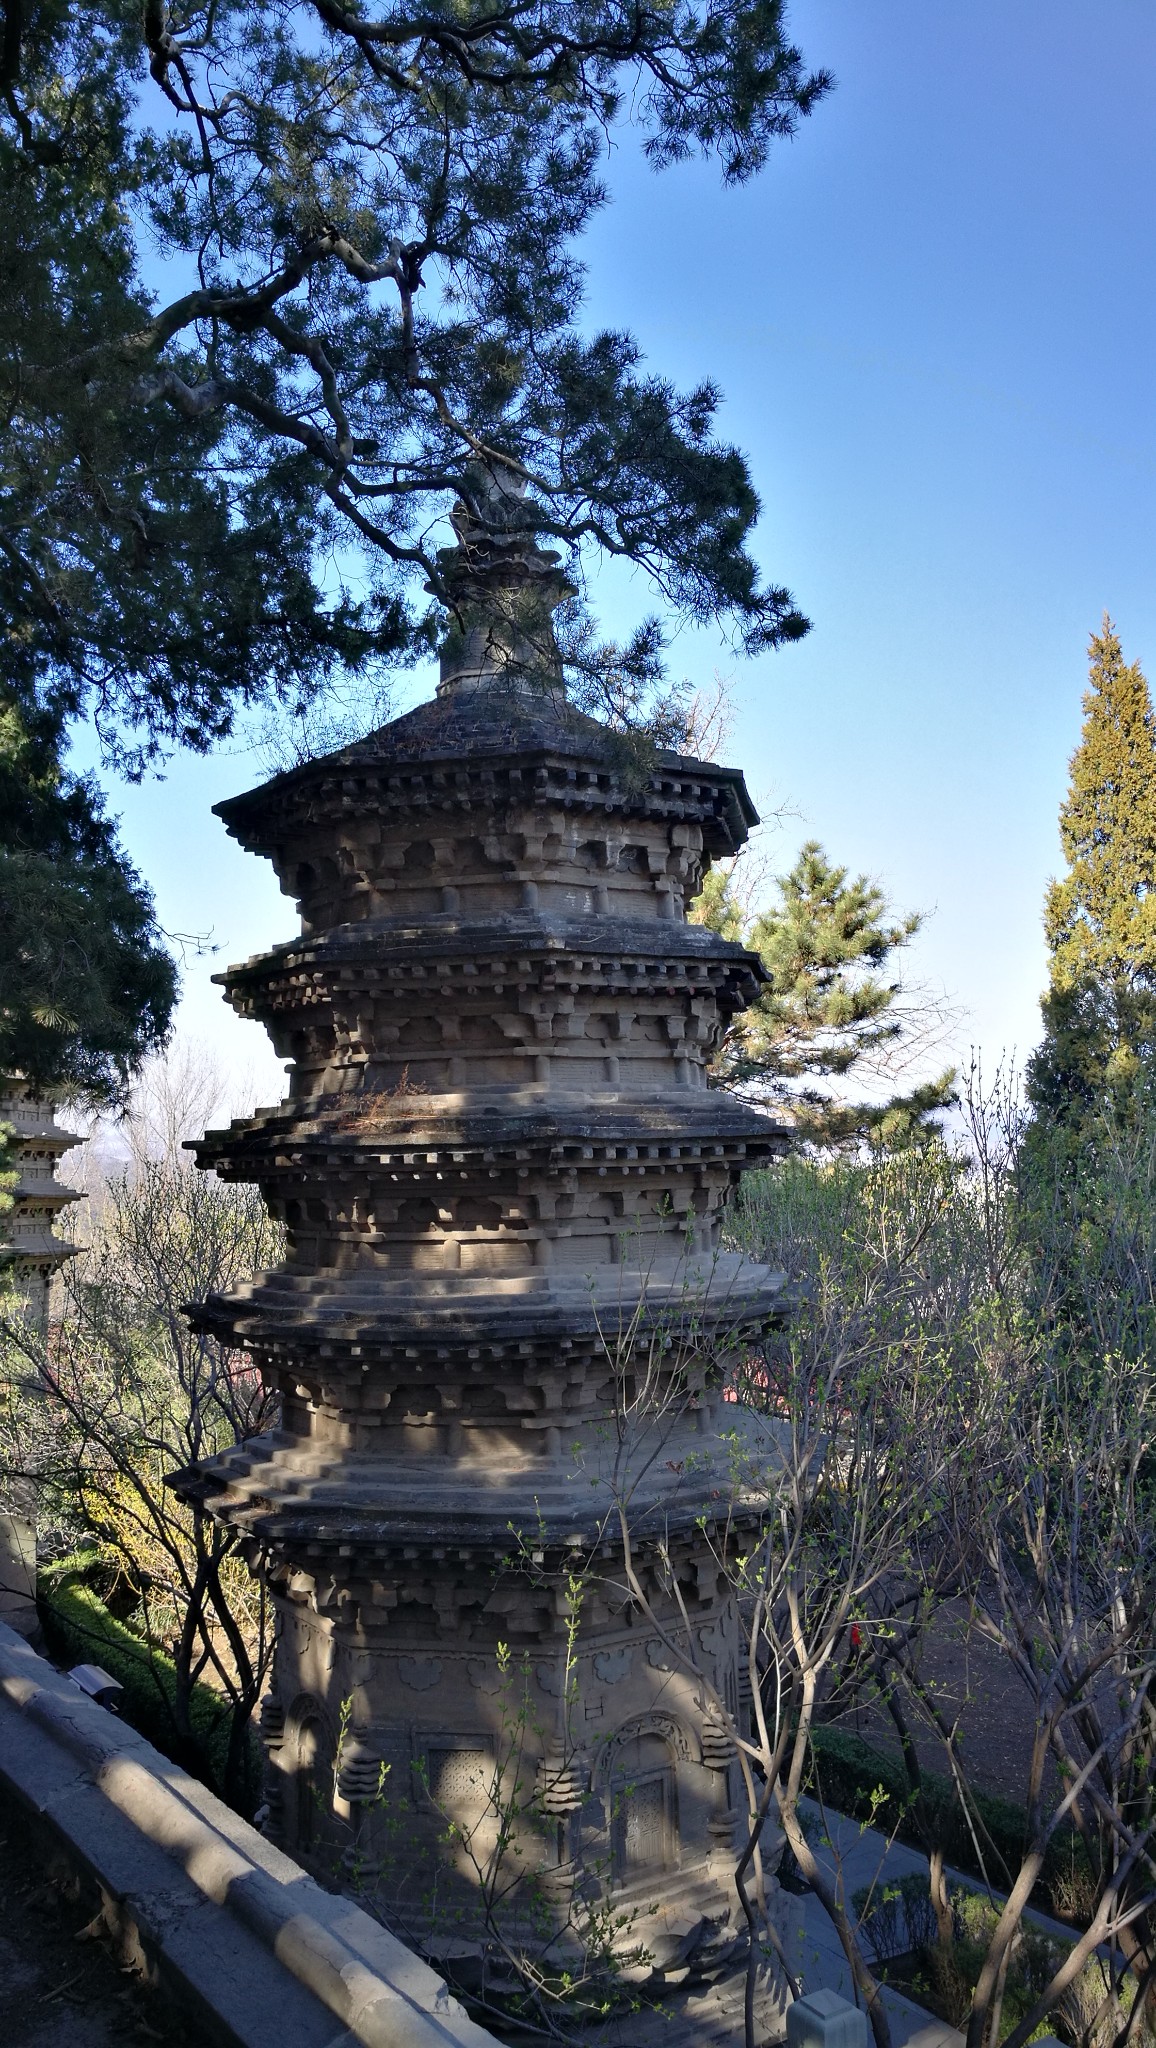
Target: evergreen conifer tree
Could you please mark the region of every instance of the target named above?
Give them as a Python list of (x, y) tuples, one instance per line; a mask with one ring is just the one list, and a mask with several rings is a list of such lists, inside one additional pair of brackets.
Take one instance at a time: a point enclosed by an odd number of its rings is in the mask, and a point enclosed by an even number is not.
[(1106, 614), (1100, 632), (1090, 640), (1090, 673), (1080, 742), (1071, 759), (1069, 789), (1060, 811), (1060, 835), (1068, 872), (1048, 888), (1044, 920), (1049, 953), (1049, 986), (1043, 1000), (1044, 1037), (1028, 1068), (1028, 1092), (1037, 1121), (1078, 1141), (1101, 1111), (1121, 1112), (1137, 1089), (1156, 1080), (1156, 723), (1148, 684), (1139, 664), (1126, 664), (1116, 629)]
[(889, 1151), (925, 1141), (936, 1131), (935, 1115), (953, 1102), (953, 1070), (905, 1094), (894, 1094), (882, 1101), (848, 1100), (813, 1083), (842, 1081), (858, 1066), (880, 1066), (911, 1026), (912, 1016), (899, 1009), (900, 983), (887, 977), (886, 967), (921, 927), (918, 913), (895, 919), (881, 890), (864, 875), (850, 880), (847, 868), (832, 865), (818, 841), (808, 841), (790, 871), (776, 880), (777, 902), (752, 915), (745, 910), (730, 874), (713, 868), (691, 917), (758, 953), (770, 979), (760, 999), (731, 1023), (712, 1071), (716, 1083), (781, 1106), (802, 1140), (823, 1147), (849, 1147), (866, 1142)]
[(59, 1088), (82, 1094), (89, 1102), (118, 1103), (141, 1060), (164, 1043), (176, 994), (176, 971), (155, 921), (151, 894), (128, 861), (94, 786), (61, 770), (59, 718), (44, 708), (34, 713), (0, 693), (0, 1081), (18, 1076), (38, 1088)]
[[(106, 752), (138, 771), (158, 747), (212, 744), (253, 697), (305, 698), (331, 675), (425, 654), (455, 608), (442, 545), (455, 498), (485, 527), (488, 477), (500, 470), (529, 487), (521, 518), (582, 589), (591, 555), (623, 556), (640, 566), (675, 615), (719, 622), (751, 651), (799, 637), (808, 625), (785, 589), (765, 584), (749, 544), (760, 506), (745, 457), (715, 432), (719, 393), (708, 380), (685, 392), (645, 370), (631, 335), (584, 325), (578, 239), (606, 197), (603, 166), (614, 124), (629, 121), (655, 170), (696, 152), (716, 160), (728, 184), (751, 178), (829, 89), (787, 37), (782, 0), (531, 0), (389, 0), (369, 10), (336, 0), (193, 0), (177, 10), (150, 0), (6, 0), (0, 50), (0, 459), (6, 503), (0, 546), (0, 679), (39, 702), (94, 714)], [(571, 675), (594, 689), (649, 688), (661, 673), (662, 624), (644, 619), (622, 648), (601, 647), (576, 597), (564, 622)]]

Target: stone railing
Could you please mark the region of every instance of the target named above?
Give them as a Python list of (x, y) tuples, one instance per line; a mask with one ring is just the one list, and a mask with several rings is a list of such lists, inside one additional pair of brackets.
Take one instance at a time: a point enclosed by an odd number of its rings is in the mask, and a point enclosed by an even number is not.
[(99, 1893), (105, 1922), (209, 2039), (233, 2048), (497, 2048), (491, 2035), (469, 2019), (435, 1972), (352, 1902), (330, 1894), (204, 1788), (50, 1666), (13, 1630), (0, 1623), (0, 1800), (29, 1825), (39, 1848)]

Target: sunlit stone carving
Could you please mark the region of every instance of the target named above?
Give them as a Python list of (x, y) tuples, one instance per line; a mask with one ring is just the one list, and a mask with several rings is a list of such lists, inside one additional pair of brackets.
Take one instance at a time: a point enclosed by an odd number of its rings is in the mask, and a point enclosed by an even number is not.
[[(778, 1126), (706, 1084), (706, 1065), (728, 1017), (752, 1001), (762, 974), (755, 957), (685, 919), (709, 861), (735, 853), (756, 817), (738, 771), (664, 753), (647, 759), (566, 703), (546, 622), (563, 589), (552, 560), (514, 532), (491, 541), (461, 518), (452, 571), (461, 606), (436, 697), (366, 739), (218, 807), (240, 844), (270, 859), (301, 911), (302, 935), (220, 977), (236, 1010), (265, 1024), (293, 1071), (289, 1101), (199, 1143), (200, 1164), (260, 1184), (289, 1241), (284, 1267), (198, 1309), (197, 1321), (250, 1352), (283, 1399), (281, 1429), (203, 1467), (184, 1482), (245, 1536), (281, 1619), (268, 1728), (271, 1826), (292, 1850), (332, 1840), (380, 1875), (379, 1906), (411, 1938), (479, 1928), (475, 1861), (491, 1840), (494, 1787), (527, 1807), (523, 1856), (563, 1913), (577, 1890), (722, 1899), (737, 1793), (732, 1746), (706, 1703), (695, 1662), (733, 1709), (739, 1698), (737, 1621), (697, 1524), (727, 1487), (718, 1386), (728, 1350), (777, 1311), (782, 1278), (719, 1247), (722, 1208), (739, 1174), (782, 1148)], [(641, 1361), (659, 1356), (656, 1387), (677, 1390), (656, 1437), (625, 1446), (641, 1474), (630, 1501), (634, 1560), (652, 1615), (631, 1594), (611, 1505), (622, 1401), (635, 1397)], [(573, 1568), (583, 1577), (577, 1618), (565, 1586)]]
[(36, 1093), (17, 1081), (9, 1084), (0, 1098), (0, 1122), (12, 1129), (12, 1163), (19, 1178), (12, 1190), (12, 1208), (0, 1234), (0, 1263), (31, 1325), (46, 1332), (59, 1315), (60, 1270), (76, 1253), (76, 1247), (56, 1235), (56, 1225), (65, 1207), (81, 1199), (79, 1192), (57, 1181), (57, 1170), (67, 1151), (83, 1142), (79, 1136), (62, 1128), (56, 1120), (56, 1107), (51, 1098)]

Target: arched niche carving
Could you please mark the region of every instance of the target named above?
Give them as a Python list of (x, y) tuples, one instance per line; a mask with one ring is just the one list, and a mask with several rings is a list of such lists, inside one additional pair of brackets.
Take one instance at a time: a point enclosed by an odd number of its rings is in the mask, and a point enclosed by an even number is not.
[(646, 1711), (620, 1724), (600, 1747), (594, 1762), (592, 1777), (592, 1788), (603, 1791), (609, 1786), (622, 1753), (629, 1745), (654, 1737), (666, 1744), (672, 1763), (702, 1763), (701, 1744), (686, 1725), (674, 1715), (657, 1711)]
[(295, 1697), (286, 1717), (281, 1752), (281, 1767), (292, 1779), (292, 1790), (286, 1804), (285, 1817), (292, 1829), (293, 1847), (305, 1853), (316, 1845), (322, 1809), (318, 1794), (322, 1768), (332, 1762), (334, 1737), (329, 1715), (323, 1703), (316, 1695), (305, 1692)]
[(652, 1713), (640, 1716), (616, 1730), (603, 1759), (607, 1798), (612, 1880), (617, 1887), (641, 1881), (653, 1883), (658, 1873), (679, 1868), (681, 1859), (679, 1764), (691, 1761), (686, 1729), (672, 1716)]

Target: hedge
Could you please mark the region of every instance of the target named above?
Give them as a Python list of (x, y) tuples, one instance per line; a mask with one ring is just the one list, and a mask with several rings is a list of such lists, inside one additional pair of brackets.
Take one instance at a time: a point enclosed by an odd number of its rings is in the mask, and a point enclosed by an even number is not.
[[(814, 1779), (811, 1790), (820, 1791), (825, 1804), (863, 1823), (869, 1823), (915, 1848), (926, 1849), (926, 1841), (914, 1822), (909, 1782), (901, 1759), (854, 1734), (829, 1724), (813, 1730)], [(951, 1777), (925, 1769), (920, 1773), (927, 1816), (949, 1864), (984, 1882), (968, 1822)], [(1026, 1830), (1026, 1812), (1014, 1802), (985, 1792), (972, 1792), (974, 1804), (983, 1826), (979, 1833), (993, 1883), (1002, 1890), (1005, 1882), (998, 1858), (1014, 1878), (1023, 1858)], [(1066, 1829), (1052, 1838), (1034, 1895), (1037, 1902), (1059, 1911), (1058, 1891), (1070, 1895), (1075, 1877), (1092, 1887), (1092, 1877), (1086, 1847), (1074, 1829)]]
[[(182, 1739), (176, 1726), (172, 1704), (176, 1693), (176, 1668), (170, 1656), (152, 1646), (110, 1613), (95, 1587), (104, 1567), (99, 1551), (75, 1554), (38, 1573), (38, 1610), (49, 1651), (62, 1664), (96, 1663), (124, 1688), (117, 1705), (120, 1716), (165, 1755), (224, 1796), (231, 1713), (228, 1704), (207, 1685), (193, 1684), (189, 1715), (194, 1743)], [(251, 1733), (245, 1767), (246, 1813), (255, 1806), (260, 1779), (259, 1746)]]

